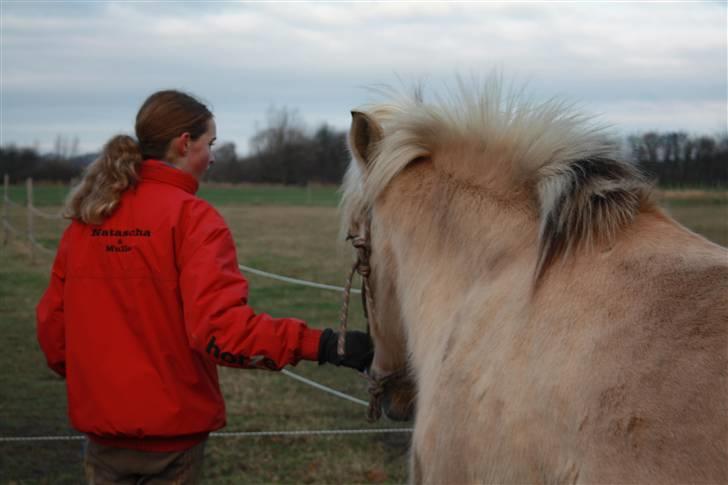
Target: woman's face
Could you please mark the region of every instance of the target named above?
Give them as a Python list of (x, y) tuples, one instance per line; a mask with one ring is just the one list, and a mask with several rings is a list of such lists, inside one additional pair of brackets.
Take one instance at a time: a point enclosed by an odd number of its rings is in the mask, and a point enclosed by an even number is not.
[(182, 170), (192, 175), (199, 180), (212, 163), (214, 163), (214, 155), (212, 147), (216, 139), (216, 124), (213, 117), (208, 121), (208, 125), (207, 131), (196, 140), (190, 140), (186, 154), (178, 159), (175, 164)]

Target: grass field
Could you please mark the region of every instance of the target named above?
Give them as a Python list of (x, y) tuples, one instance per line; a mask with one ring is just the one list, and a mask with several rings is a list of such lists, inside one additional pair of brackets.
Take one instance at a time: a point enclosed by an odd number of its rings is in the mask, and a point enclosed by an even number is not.
[[(271, 272), (341, 286), (350, 261), (349, 249), (337, 243), (336, 189), (327, 186), (308, 189), (206, 186), (199, 193), (218, 207), (233, 230), (241, 263)], [(205, 483), (356, 483), (403, 482), (406, 478), (406, 456), (409, 434), (245, 438), (210, 438), (206, 452)], [(3, 334), (0, 351), (0, 436), (66, 435), (73, 432), (67, 423), (64, 382), (47, 369), (35, 339), (34, 307), (47, 283), (51, 257), (39, 253), (31, 263), (27, 246), (16, 238), (0, 248), (0, 322)], [(221, 380), (228, 408), (228, 431), (249, 431), (394, 427), (400, 425), (384, 421), (376, 425), (366, 424), (363, 407), (326, 395), (279, 374), (261, 371), (244, 371), (220, 368)], [(0, 443), (0, 483), (78, 483), (81, 479), (81, 441), (26, 443)], [(279, 316), (297, 316), (317, 327), (337, 326), (340, 294), (301, 287), (249, 275), (251, 290), (250, 301), (254, 308)], [(711, 191), (702, 193), (663, 192), (661, 202), (674, 217), (690, 228), (723, 245), (728, 245), (728, 193)], [(352, 371), (302, 362), (294, 371), (365, 400), (364, 381)], [(63, 186), (36, 187), (35, 202), (45, 213), (57, 212), (66, 192)], [(37, 240), (49, 247), (56, 246), (64, 221), (36, 220)], [(8, 209), (12, 224), (25, 231), (25, 210), (13, 207)], [(354, 298), (351, 311), (353, 328), (363, 328), (359, 300)], [(10, 197), (20, 204), (24, 199), (24, 187), (14, 187)]]
[[(315, 185), (299, 187), (291, 187), (270, 185), (247, 185), (203, 184), (197, 194), (215, 205), (235, 205), (239, 204), (250, 205), (299, 205), (336, 207), (338, 200), (337, 188), (333, 186), (325, 186)], [(39, 207), (58, 206), (62, 204), (68, 193), (68, 186), (57, 184), (46, 184), (34, 191), (34, 206)], [(9, 198), (16, 203), (26, 204), (26, 185), (11, 185), (9, 189)]]

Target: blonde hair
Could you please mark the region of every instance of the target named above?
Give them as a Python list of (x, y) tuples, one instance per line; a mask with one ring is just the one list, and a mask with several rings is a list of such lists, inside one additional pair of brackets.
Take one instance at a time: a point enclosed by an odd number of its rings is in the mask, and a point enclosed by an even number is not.
[(142, 161), (148, 158), (165, 159), (170, 143), (174, 138), (186, 132), (190, 134), (192, 140), (198, 139), (208, 128), (209, 121), (213, 116), (207, 106), (189, 94), (174, 90), (164, 90), (151, 94), (142, 105), (136, 117), (135, 130), (138, 142), (128, 135), (117, 135), (107, 142), (100, 156), (86, 170), (82, 180), (69, 196), (64, 212), (65, 217), (79, 220), (87, 224), (100, 224), (113, 213), (118, 206), (122, 193), (137, 183), (139, 169)]
[(65, 218), (78, 219), (87, 224), (99, 224), (112, 214), (117, 207), (122, 193), (128, 188), (135, 185), (138, 179), (138, 173), (142, 160), (142, 154), (139, 144), (131, 137), (127, 135), (117, 135), (107, 142), (99, 158), (89, 165), (82, 180), (69, 196), (64, 212)]

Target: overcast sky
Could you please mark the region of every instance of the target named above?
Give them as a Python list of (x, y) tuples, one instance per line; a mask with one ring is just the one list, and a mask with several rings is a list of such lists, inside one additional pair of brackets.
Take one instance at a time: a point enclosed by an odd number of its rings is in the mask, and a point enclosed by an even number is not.
[(624, 133), (657, 129), (713, 134), (726, 131), (727, 87), (727, 2), (543, 2), (475, 3), (373, 2), (347, 3), (117, 2), (45, 2), (0, 0), (1, 95), (0, 144), (37, 145), (42, 151), (51, 150), (57, 136), (80, 139), (80, 151), (94, 151), (117, 132), (133, 133), (133, 118), (146, 95), (162, 88), (176, 88), (191, 92), (210, 104), (217, 118), (219, 140), (236, 142), (240, 154), (247, 152), (249, 137), (265, 123), (269, 107), (296, 109), (310, 130), (325, 122), (341, 130), (348, 127), (350, 109), (373, 99), (366, 86), (424, 81), (428, 91), (441, 92), (458, 74), (487, 74), (495, 68), (517, 83), (527, 82), (529, 92), (539, 100), (556, 95), (575, 101)]

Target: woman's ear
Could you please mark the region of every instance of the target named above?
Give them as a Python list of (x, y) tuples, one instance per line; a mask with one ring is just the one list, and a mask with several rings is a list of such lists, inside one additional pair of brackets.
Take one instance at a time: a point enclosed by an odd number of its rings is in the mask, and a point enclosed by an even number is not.
[(185, 132), (178, 137), (179, 148), (178, 149), (178, 155), (182, 156), (186, 156), (188, 154), (191, 141), (191, 137), (189, 132)]

